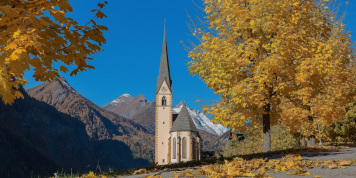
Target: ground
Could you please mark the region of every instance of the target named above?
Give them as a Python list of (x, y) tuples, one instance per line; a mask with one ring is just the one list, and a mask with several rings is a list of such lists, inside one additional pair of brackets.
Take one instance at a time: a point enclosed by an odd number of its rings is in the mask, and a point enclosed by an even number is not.
[[(300, 154), (304, 160), (332, 160), (334, 161), (342, 159), (343, 160), (347, 160), (356, 159), (356, 146), (353, 147), (345, 148), (338, 151), (327, 152), (309, 153)], [(356, 166), (355, 165), (351, 166), (348, 166), (344, 169), (337, 169), (321, 168), (321, 166), (311, 169), (305, 169), (310, 172), (310, 175), (304, 176), (302, 177), (312, 177), (316, 176), (316, 177), (320, 176), (324, 178), (348, 177), (352, 178), (356, 177)], [(173, 171), (161, 171), (157, 172), (154, 172), (146, 174), (135, 175), (131, 176), (124, 176), (130, 178), (140, 178), (151, 175), (155, 174), (164, 178), (175, 177)], [(296, 175), (287, 175), (286, 173), (294, 171), (290, 171), (280, 172), (275, 173), (272, 171), (268, 176), (277, 178), (286, 177), (301, 177)], [(197, 172), (196, 170), (200, 167), (195, 167), (193, 168), (188, 168), (195, 170), (191, 172)], [(267, 159), (278, 159), (282, 157), (271, 157)], [(207, 177), (205, 176), (199, 175), (196, 177)], [(179, 170), (183, 171), (187, 169), (187, 168)]]

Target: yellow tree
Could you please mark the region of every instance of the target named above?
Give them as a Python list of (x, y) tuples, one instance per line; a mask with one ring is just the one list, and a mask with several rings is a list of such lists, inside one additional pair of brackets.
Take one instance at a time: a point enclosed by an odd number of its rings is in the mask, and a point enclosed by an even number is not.
[[(209, 30), (196, 29), (194, 33), (200, 40), (200, 44), (195, 46), (188, 54), (192, 58), (189, 68), (192, 74), (197, 75), (217, 94), (221, 96), (220, 102), (205, 106), (204, 110), (210, 113), (219, 122), (234, 129), (242, 128), (248, 122), (252, 122), (256, 128), (258, 121), (258, 115), (262, 114), (263, 130), (263, 152), (269, 151), (271, 146), (270, 135), (270, 125), (276, 122), (281, 115), (286, 100), (296, 98), (295, 102), (302, 104), (309, 101), (305, 96), (313, 95), (310, 89), (319, 90), (326, 85), (320, 85), (325, 81), (330, 81), (330, 85), (343, 84), (344, 80), (339, 82), (333, 82), (327, 79), (328, 73), (336, 71), (347, 64), (352, 56), (350, 37), (341, 30), (337, 33), (331, 32), (336, 22), (321, 1), (308, 0), (205, 0), (205, 9), (209, 25)], [(293, 117), (289, 120), (299, 121), (302, 117)], [(335, 38), (342, 46), (333, 49), (336, 45)], [(332, 64), (338, 64), (338, 68), (333, 68)], [(300, 107), (291, 105), (291, 113), (294, 107)], [(320, 114), (325, 114), (324, 110), (320, 110)], [(337, 95), (332, 95), (334, 100)], [(297, 98), (294, 93), (298, 94)]]
[[(316, 12), (321, 15), (313, 17), (314, 24), (326, 26), (328, 28), (323, 28), (327, 34), (320, 33), (319, 31), (314, 32), (317, 39), (313, 41), (304, 40), (309, 43), (316, 43), (316, 48), (312, 48), (311, 51), (306, 51), (306, 56), (313, 56), (300, 60), (301, 63), (295, 72), (296, 72), (295, 78), (288, 83), (289, 87), (293, 87), (293, 91), (286, 94), (280, 106), (282, 113), (282, 123), (290, 128), (292, 132), (298, 132), (302, 134), (302, 143), (304, 143), (304, 136), (308, 136), (308, 146), (315, 146), (315, 132), (318, 127), (317, 125), (325, 126), (329, 125), (333, 122), (340, 120), (345, 113), (345, 107), (348, 102), (352, 101), (355, 94), (354, 65), (349, 65), (352, 58), (352, 44), (350, 40), (350, 34), (345, 32), (344, 25), (340, 19), (336, 20), (334, 12), (328, 10), (329, 6), (323, 5)], [(323, 51), (329, 51), (330, 54), (323, 55)]]
[(23, 78), (24, 72), (32, 66), (34, 71), (33, 77), (38, 81), (48, 81), (59, 78), (58, 71), (69, 72), (68, 66), (75, 66), (74, 70), (70, 71), (70, 75), (74, 75), (81, 71), (88, 69), (93, 69), (94, 67), (87, 64), (87, 60), (92, 60), (93, 55), (100, 52), (102, 44), (107, 42), (102, 34), (108, 27), (99, 25), (94, 21), (99, 18), (101, 19), (107, 16), (101, 10), (108, 2), (98, 3), (98, 8), (91, 11), (94, 12), (93, 17), (87, 24), (80, 25), (72, 18), (66, 17), (67, 13), (73, 10), (68, 0), (1, 0), (0, 5), (0, 56), (0, 96), (5, 103), (11, 103), (17, 98), (23, 97), (21, 93), (18, 89), (20, 85), (27, 83)]

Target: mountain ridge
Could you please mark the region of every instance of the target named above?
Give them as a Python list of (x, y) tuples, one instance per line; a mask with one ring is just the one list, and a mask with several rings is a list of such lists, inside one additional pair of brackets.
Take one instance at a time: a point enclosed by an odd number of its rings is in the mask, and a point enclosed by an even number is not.
[[(131, 95), (126, 93), (120, 96), (114, 100), (102, 107), (103, 109), (107, 109), (117, 114), (126, 116), (130, 119), (140, 124), (144, 127), (153, 135), (155, 131), (155, 109), (156, 101), (150, 102), (143, 96), (141, 94), (135, 97), (137, 99), (127, 100), (121, 99)], [(210, 119), (205, 116), (204, 113), (196, 109), (192, 109), (188, 107), (189, 112), (192, 117), (194, 123), (198, 129), (200, 134), (204, 141), (204, 145), (209, 143), (223, 133), (227, 129), (220, 125), (216, 126), (210, 120)], [(182, 102), (179, 102), (173, 110), (174, 113), (179, 113)], [(144, 98), (146, 101), (144, 105), (140, 105), (137, 98)], [(119, 100), (120, 104), (115, 107), (111, 107)]]
[(131, 120), (101, 108), (77, 92), (66, 82), (64, 78), (59, 79), (61, 80), (56, 80), (51, 83), (47, 82), (27, 90), (29, 95), (54, 107), (59, 111), (67, 114), (81, 121), (85, 125), (87, 133), (91, 139), (98, 140), (113, 140), (122, 141), (130, 147), (133, 153), (134, 158), (141, 158), (152, 162), (153, 160), (154, 137), (143, 127), (139, 124)]

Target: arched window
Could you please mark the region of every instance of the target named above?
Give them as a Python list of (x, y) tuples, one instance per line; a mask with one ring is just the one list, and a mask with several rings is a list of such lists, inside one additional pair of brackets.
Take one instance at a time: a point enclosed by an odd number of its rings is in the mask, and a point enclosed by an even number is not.
[(184, 137), (182, 141), (182, 158), (184, 159), (188, 158), (185, 156), (187, 155), (186, 151), (187, 153), (187, 149), (186, 138)]
[(192, 150), (193, 156), (192, 154), (193, 158), (191, 159), (195, 160), (196, 158), (196, 142), (194, 138), (192, 138)]
[(173, 159), (176, 159), (176, 138), (174, 138), (173, 143)]
[(162, 98), (162, 105), (165, 106), (166, 106), (166, 99), (164, 95)]

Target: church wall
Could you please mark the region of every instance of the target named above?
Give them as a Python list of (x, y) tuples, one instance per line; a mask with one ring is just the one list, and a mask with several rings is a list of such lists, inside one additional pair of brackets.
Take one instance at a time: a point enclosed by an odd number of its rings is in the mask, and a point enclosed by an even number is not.
[[(178, 159), (178, 155), (177, 157), (179, 149), (178, 148), (178, 139), (177, 141), (178, 133), (176, 132), (172, 132), (171, 135), (171, 147), (170, 151), (172, 156), (171, 157), (171, 163), (175, 163), (179, 162), (177, 161)], [(174, 139), (176, 139), (176, 143), (177, 147), (176, 148), (176, 153), (174, 158)]]
[[(169, 133), (172, 126), (172, 110), (173, 112), (172, 103), (172, 95), (169, 89), (165, 91), (161, 91), (164, 86), (167, 88), (167, 85), (164, 81), (160, 89), (156, 96), (156, 101), (160, 101), (156, 103), (156, 125), (155, 146), (155, 162), (158, 162), (159, 165), (167, 164), (169, 162), (168, 147), (169, 142), (168, 137), (169, 139)], [(166, 99), (166, 106), (162, 106), (161, 100), (164, 95)]]
[[(157, 106), (161, 106), (162, 102), (162, 98), (165, 97), (166, 99), (166, 106), (169, 107), (167, 106), (172, 106), (172, 101), (171, 92), (169, 88), (168, 90), (168, 86), (165, 81), (164, 81), (161, 87), (161, 88), (157, 94), (156, 100), (156, 104)], [(162, 91), (163, 86), (164, 87), (167, 88), (166, 91)], [(171, 96), (166, 96), (169, 95)]]
[[(191, 153), (192, 155), (192, 150), (190, 150), (191, 146), (190, 147), (191, 143), (191, 137), (190, 139), (191, 132), (187, 131), (182, 131), (181, 134), (181, 138), (183, 141), (183, 138), (186, 138), (187, 141), (186, 146), (187, 153), (186, 154), (186, 158), (183, 158), (183, 154), (181, 154), (182, 158), (181, 161), (184, 162), (192, 160), (190, 158), (189, 160)], [(182, 143), (181, 148), (183, 151), (183, 145)]]
[[(191, 132), (189, 131), (181, 131), (179, 132), (172, 132), (171, 135), (171, 149), (170, 151), (172, 156), (171, 157), (171, 163), (185, 162), (188, 161), (192, 160), (192, 153), (193, 155), (192, 149), (192, 145)], [(186, 138), (186, 158), (183, 158), (183, 138)], [(177, 143), (176, 146), (177, 146), (176, 151), (176, 159), (173, 159), (174, 151), (174, 138), (175, 138)]]

